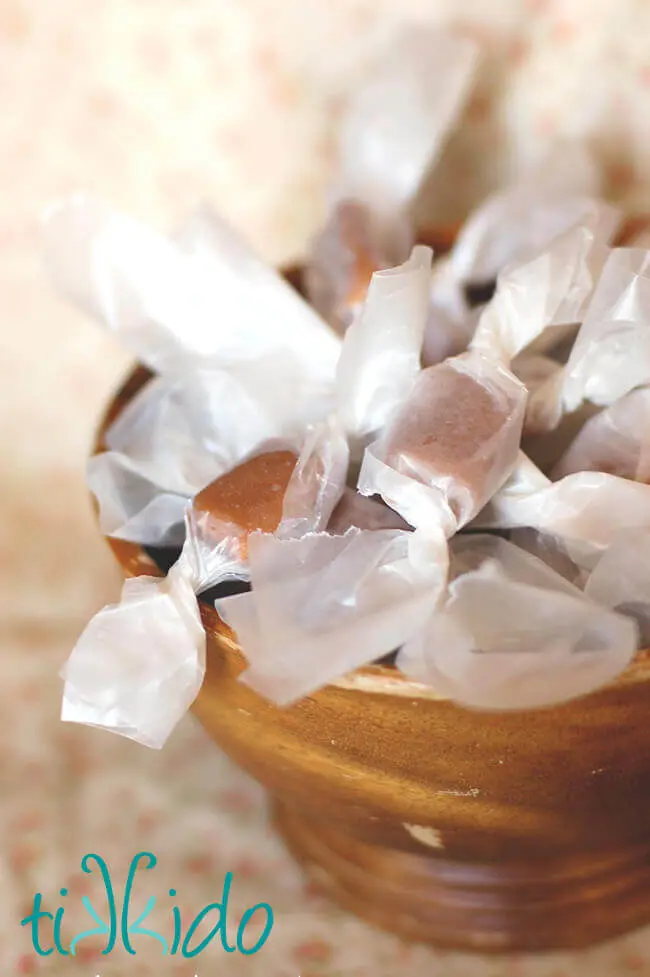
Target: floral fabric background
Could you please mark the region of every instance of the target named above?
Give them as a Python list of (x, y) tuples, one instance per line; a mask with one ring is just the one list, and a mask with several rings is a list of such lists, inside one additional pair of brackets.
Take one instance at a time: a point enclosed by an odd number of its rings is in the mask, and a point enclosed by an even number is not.
[[(427, 196), (427, 208), (441, 220), (456, 215), (559, 136), (584, 137), (601, 159), (610, 194), (634, 211), (650, 207), (650, 4), (643, 0), (301, 0), (0, 0), (0, 436), (0, 969), (3, 974), (96, 975), (103, 977), (203, 974), (321, 977), (384, 977), (405, 973), (447, 977), (552, 977), (650, 974), (650, 930), (584, 954), (491, 960), (406, 946), (329, 906), (306, 886), (266, 823), (262, 792), (227, 761), (189, 718), (161, 754), (99, 732), (59, 724), (59, 669), (88, 616), (118, 593), (119, 576), (94, 527), (83, 479), (84, 461), (101, 408), (129, 363), (107, 336), (54, 297), (40, 263), (37, 218), (50, 200), (78, 188), (89, 190), (162, 227), (171, 227), (199, 198), (211, 201), (273, 261), (297, 256), (321, 217), (342, 98), (398, 24), (411, 20), (456, 25), (482, 41), (486, 54), (478, 87)], [(66, 904), (64, 932), (77, 932), (85, 922), (80, 897), (97, 884), (78, 868), (83, 853), (99, 852), (122, 878), (132, 855), (145, 847), (159, 855), (155, 890), (177, 889), (181, 913), (189, 917), (220, 895), (224, 872), (233, 871), (232, 920), (261, 899), (274, 906), (276, 922), (269, 942), (256, 956), (227, 955), (214, 947), (192, 964), (160, 958), (160, 947), (144, 939), (135, 958), (118, 951), (105, 958), (81, 944), (77, 958), (37, 957), (20, 922), (39, 890), (50, 908)]]

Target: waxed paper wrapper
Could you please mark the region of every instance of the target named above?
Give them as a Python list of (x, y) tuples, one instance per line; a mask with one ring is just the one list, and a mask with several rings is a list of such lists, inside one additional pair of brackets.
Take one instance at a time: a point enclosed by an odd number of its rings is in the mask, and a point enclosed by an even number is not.
[(119, 604), (106, 606), (88, 624), (63, 669), (64, 687), (61, 718), (65, 721), (101, 727), (153, 748), (161, 748), (177, 723), (185, 714), (200, 691), (205, 671), (205, 637), (196, 597), (197, 593), (221, 582), (242, 575), (238, 540), (228, 536), (217, 546), (205, 533), (205, 526), (188, 511), (186, 518), (186, 538), (180, 558), (164, 579), (140, 576), (125, 580)]
[(498, 537), (479, 534), (456, 538), (452, 547), (452, 577), (446, 599), (425, 628), (399, 651), (397, 664), (407, 676), (433, 686), (439, 693), (469, 707), (494, 710), (525, 709), (552, 705), (592, 691), (622, 672), (632, 659), (637, 649), (637, 628), (633, 621), (590, 600), (587, 596), (531, 554)]
[(126, 348), (157, 374), (174, 374), (219, 362), (263, 357), (269, 353), (287, 349), (299, 362), (303, 373), (317, 383), (331, 383), (340, 349), (339, 340), (312, 308), (275, 271), (262, 262), (227, 223), (205, 206), (190, 217), (174, 240), (164, 237), (145, 225), (91, 197), (76, 195), (50, 208), (45, 218), (43, 235), (47, 265), (57, 287), (86, 312), (106, 326)]
[(551, 430), (558, 425), (563, 414), (577, 410), (586, 401), (603, 407), (611, 405), (633, 389), (650, 383), (650, 332), (647, 327), (650, 310), (650, 252), (636, 248), (616, 248), (610, 250), (590, 299), (566, 365), (548, 365), (548, 375), (545, 381), (536, 385), (530, 399), (528, 412), (529, 430), (539, 432)]
[(420, 25), (405, 29), (378, 58), (368, 78), (353, 92), (345, 108), (339, 135), (339, 151), (324, 226), (314, 240), (307, 262), (305, 278), (307, 293), (314, 306), (340, 332), (345, 332), (362, 306), (372, 272), (405, 262), (413, 242), (415, 230), (410, 210), (426, 175), (435, 165), (453, 125), (458, 118), (469, 93), (477, 65), (478, 49), (474, 42), (460, 34)]
[(116, 338), (159, 375), (141, 390), (105, 434), (108, 450), (90, 459), (88, 482), (98, 502), (102, 532), (143, 545), (172, 546), (182, 543), (184, 505), (200, 490), (265, 445), (299, 446), (308, 429), (328, 416), (334, 405), (335, 369), (341, 342), (302, 298), (274, 271), (266, 266), (222, 219), (204, 207), (190, 216), (174, 239), (169, 239), (92, 198), (76, 196), (50, 209), (45, 221), (46, 255), (55, 281), (67, 295), (112, 331)]
[[(463, 350), (471, 339), (478, 320), (477, 310), (471, 308), (466, 292), (468, 286), (485, 288), (512, 264), (521, 264), (545, 252), (554, 240), (577, 225), (589, 226), (596, 238), (586, 273), (596, 276), (605, 258), (605, 249), (620, 224), (621, 214), (617, 209), (598, 199), (600, 180), (592, 160), (582, 147), (572, 143), (560, 145), (512, 184), (490, 196), (469, 216), (460, 231), (451, 252), (437, 263), (432, 280), (431, 309), (424, 342), (424, 363), (429, 366)], [(544, 347), (560, 333), (544, 335)]]

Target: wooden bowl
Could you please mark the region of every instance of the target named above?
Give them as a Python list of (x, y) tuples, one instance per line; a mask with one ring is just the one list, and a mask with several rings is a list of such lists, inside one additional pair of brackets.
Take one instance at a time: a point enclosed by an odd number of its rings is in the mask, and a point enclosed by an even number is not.
[[(207, 675), (193, 710), (218, 745), (271, 792), (276, 825), (293, 854), (322, 889), (354, 913), (405, 938), (475, 951), (545, 950), (587, 946), (650, 922), (650, 655), (643, 651), (619, 679), (594, 694), (551, 709), (494, 715), (460, 708), (385, 665), (357, 670), (288, 709), (276, 708), (236, 680), (245, 663), (234, 636), (211, 606), (200, 605), (208, 642)], [(161, 572), (139, 545), (108, 540), (126, 576)], [(108, 408), (96, 446), (101, 451), (103, 431), (150, 376), (143, 368), (136, 369)]]

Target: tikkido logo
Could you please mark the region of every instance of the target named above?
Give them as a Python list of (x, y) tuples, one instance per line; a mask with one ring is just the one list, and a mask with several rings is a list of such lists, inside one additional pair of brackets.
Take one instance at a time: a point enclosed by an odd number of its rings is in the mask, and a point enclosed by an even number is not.
[[(149, 852), (140, 852), (132, 859), (126, 879), (119, 917), (111, 873), (104, 859), (96, 854), (86, 854), (81, 861), (81, 870), (90, 876), (97, 867), (102, 879), (106, 901), (106, 918), (101, 917), (86, 895), (82, 897), (81, 903), (95, 925), (75, 935), (66, 949), (63, 944), (63, 920), (65, 907), (59, 907), (54, 914), (42, 908), (43, 898), (41, 893), (35, 893), (32, 912), (21, 921), (21, 927), (31, 927), (31, 937), (34, 950), (40, 956), (48, 956), (55, 952), (63, 956), (75, 956), (79, 942), (91, 937), (106, 937), (106, 943), (101, 953), (104, 957), (115, 949), (119, 938), (123, 948), (129, 955), (137, 955), (132, 942), (132, 937), (147, 937), (159, 943), (163, 956), (197, 957), (218, 935), (223, 950), (227, 953), (238, 952), (247, 956), (257, 953), (266, 943), (273, 927), (274, 915), (270, 904), (262, 902), (255, 905), (244, 912), (239, 923), (234, 944), (229, 942), (226, 933), (228, 905), (233, 876), (230, 872), (225, 875), (220, 901), (208, 904), (195, 917), (183, 936), (180, 910), (175, 904), (172, 908), (172, 937), (142, 926), (156, 904), (156, 897), (150, 896), (139, 915), (131, 922), (134, 881), (140, 865), (148, 872), (158, 864), (155, 855)], [(256, 941), (245, 944), (246, 928), (256, 914), (262, 914), (265, 921), (262, 933)], [(196, 935), (204, 920), (212, 921), (216, 915), (216, 920), (207, 934), (200, 941)], [(176, 897), (176, 889), (169, 889), (169, 896)], [(47, 923), (40, 929), (44, 919), (52, 922), (51, 929)], [(65, 898), (68, 893), (64, 887), (59, 894)], [(44, 946), (46, 939), (51, 945)]]

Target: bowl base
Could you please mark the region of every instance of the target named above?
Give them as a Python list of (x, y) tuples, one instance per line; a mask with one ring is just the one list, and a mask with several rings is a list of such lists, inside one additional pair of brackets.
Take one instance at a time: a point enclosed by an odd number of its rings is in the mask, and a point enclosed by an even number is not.
[(623, 851), (577, 856), (558, 861), (475, 864), (451, 860), (434, 851), (422, 855), (370, 845), (327, 824), (303, 817), (281, 802), (274, 801), (274, 821), (290, 851), (319, 889), (345, 908), (373, 925), (412, 941), (468, 951), (500, 953), (584, 948), (607, 940), (650, 922), (650, 843)]

